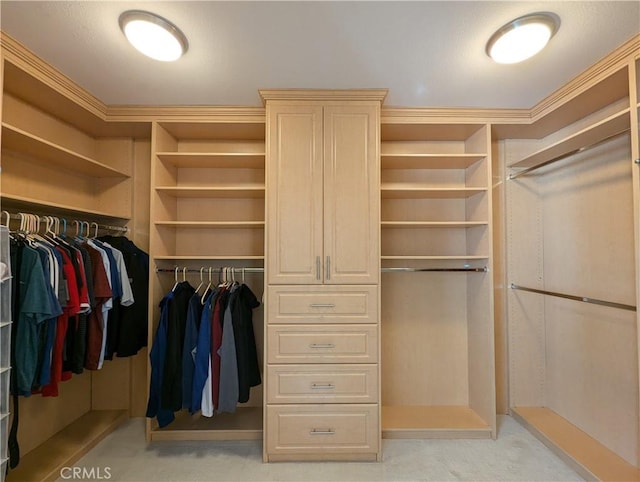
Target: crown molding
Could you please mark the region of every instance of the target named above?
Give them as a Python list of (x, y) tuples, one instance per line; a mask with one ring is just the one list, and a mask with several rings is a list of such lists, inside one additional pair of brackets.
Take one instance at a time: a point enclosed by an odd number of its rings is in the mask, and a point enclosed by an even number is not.
[(132, 121), (136, 122), (143, 121), (170, 121), (181, 122), (185, 121), (194, 122), (228, 122), (251, 123), (262, 123), (266, 122), (265, 107), (231, 106), (146, 106), (124, 105), (115, 105), (107, 107), (107, 118), (111, 121), (127, 122)]
[(400, 124), (423, 123), (427, 122), (456, 124), (473, 123), (520, 123), (527, 124), (531, 122), (531, 118), (528, 109), (495, 109), (473, 108), (421, 108), (383, 107), (381, 110), (381, 124)]
[(265, 105), (267, 101), (366, 101), (376, 101), (382, 103), (388, 93), (388, 89), (259, 89), (259, 93)]
[(630, 59), (637, 59), (640, 55), (640, 34), (637, 34), (583, 72), (539, 102), (530, 109), (531, 122), (534, 122), (548, 114), (552, 111), (584, 92), (600, 81), (605, 77), (609, 76), (614, 72), (628, 66)]
[(0, 32), (0, 44), (4, 58), (61, 95), (68, 98), (102, 120), (106, 120), (106, 114), (107, 108), (105, 104), (52, 66), (29, 50), (23, 45), (4, 32)]

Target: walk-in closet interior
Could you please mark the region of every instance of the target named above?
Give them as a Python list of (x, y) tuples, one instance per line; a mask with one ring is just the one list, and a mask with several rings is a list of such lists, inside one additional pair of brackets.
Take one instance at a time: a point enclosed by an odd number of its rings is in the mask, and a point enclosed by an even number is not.
[[(311, 461), (381, 461), (385, 439), (499, 439), (498, 414), (510, 414), (586, 479), (640, 480), (640, 375), (637, 307), (640, 293), (640, 33), (527, 109), (387, 106), (388, 89), (279, 89), (265, 85), (258, 92), (261, 105), (107, 105), (9, 35), (1, 34), (1, 95), (0, 358), (0, 460), (7, 482), (53, 480), (129, 417), (145, 417), (147, 442), (196, 441), (262, 440), (264, 462)], [(10, 383), (17, 326), (11, 310), (11, 276), (25, 276), (9, 257), (9, 244), (33, 246), (46, 236), (63, 244), (136, 247), (128, 261), (144, 259), (144, 288), (133, 289), (137, 342), (105, 324), (100, 369), (86, 363), (72, 374), (64, 351), (56, 397), (37, 383), (18, 397)], [(169, 378), (167, 371), (157, 361), (174, 360), (178, 367)], [(215, 320), (204, 335), (200, 316)], [(140, 271), (126, 275), (132, 283), (141, 279)], [(79, 314), (69, 325), (75, 331), (83, 318)]]

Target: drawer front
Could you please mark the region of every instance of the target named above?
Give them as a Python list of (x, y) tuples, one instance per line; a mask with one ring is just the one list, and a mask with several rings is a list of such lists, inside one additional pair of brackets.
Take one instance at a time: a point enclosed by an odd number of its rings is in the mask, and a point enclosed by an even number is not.
[(266, 441), (268, 454), (316, 454), (345, 453), (352, 454), (377, 452), (379, 445), (379, 434), (378, 405), (273, 405), (267, 407)]
[(267, 403), (374, 403), (378, 401), (378, 374), (377, 365), (269, 365), (268, 372)]
[(267, 329), (267, 338), (268, 362), (274, 364), (299, 363), (303, 364), (326, 363), (378, 363), (377, 325), (311, 325), (307, 326), (281, 325), (270, 325)]
[(363, 323), (376, 324), (378, 320), (378, 286), (268, 286), (267, 318), (269, 323), (278, 324), (284, 323), (295, 324), (310, 323), (314, 324), (323, 323)]

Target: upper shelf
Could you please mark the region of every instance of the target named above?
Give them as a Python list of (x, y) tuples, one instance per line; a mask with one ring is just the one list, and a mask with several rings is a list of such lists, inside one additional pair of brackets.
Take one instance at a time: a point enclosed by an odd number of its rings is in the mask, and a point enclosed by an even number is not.
[(164, 152), (159, 152), (156, 154), (159, 159), (179, 168), (240, 168), (263, 169), (265, 165), (265, 153), (210, 153)]
[(97, 178), (114, 177), (129, 177), (127, 174), (90, 158), (70, 150), (22, 130), (3, 121), (2, 126), (2, 149), (23, 153), (29, 156), (58, 166), (71, 172)]
[(546, 147), (510, 165), (509, 167), (516, 168), (526, 168), (537, 166), (575, 152), (584, 147), (596, 144), (610, 137), (623, 132), (630, 128), (630, 109), (627, 108), (622, 111), (612, 115), (603, 120), (577, 132)]
[(265, 194), (265, 185), (238, 185), (236, 186), (191, 186), (187, 187), (175, 186), (160, 186), (155, 188), (157, 192), (180, 198), (263, 198)]
[(90, 220), (101, 220), (106, 222), (127, 221), (131, 219), (130, 216), (120, 216), (116, 214), (103, 211), (47, 201), (2, 192), (1, 199), (3, 209), (10, 209), (20, 211), (25, 211), (37, 214), (41, 213), (49, 215), (65, 217), (75, 217)]
[(441, 188), (425, 187), (413, 185), (391, 184), (383, 184), (381, 187), (381, 194), (382, 198), (414, 199), (464, 199), (480, 193), (486, 192), (487, 188), (471, 188), (467, 187), (457, 188)]
[(480, 161), (486, 157), (486, 154), (383, 154), (381, 156), (381, 165), (382, 169), (464, 169)]

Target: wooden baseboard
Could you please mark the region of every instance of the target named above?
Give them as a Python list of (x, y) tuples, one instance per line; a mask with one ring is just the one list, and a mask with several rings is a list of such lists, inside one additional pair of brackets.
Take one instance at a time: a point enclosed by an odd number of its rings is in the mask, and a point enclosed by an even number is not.
[(37, 482), (54, 481), (59, 478), (61, 469), (71, 466), (108, 435), (128, 419), (128, 410), (101, 410), (97, 411), (91, 411), (85, 414), (33, 450), (22, 457), (18, 466), (7, 475), (6, 482)]
[(584, 478), (588, 480), (596, 480), (616, 482), (640, 481), (640, 470), (629, 463), (596, 440), (562, 417), (546, 407), (513, 407), (511, 411), (512, 416)]

